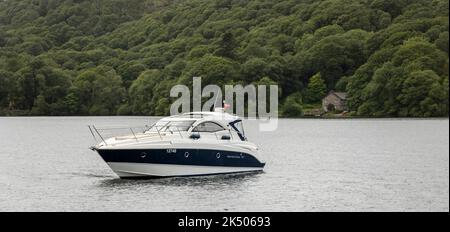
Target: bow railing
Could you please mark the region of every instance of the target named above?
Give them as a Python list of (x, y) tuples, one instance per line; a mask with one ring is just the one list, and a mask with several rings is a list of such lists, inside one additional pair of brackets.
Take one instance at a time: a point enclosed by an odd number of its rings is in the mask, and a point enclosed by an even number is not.
[(236, 133), (230, 129), (220, 131), (212, 132), (194, 132), (188, 133), (185, 127), (169, 126), (165, 125), (161, 126), (157, 126), (154, 124), (150, 126), (138, 127), (118, 127), (98, 128), (93, 125), (88, 125), (89, 130), (97, 144), (101, 142), (108, 146), (107, 140), (114, 137), (119, 140), (121, 139), (125, 140), (129, 139), (133, 139), (137, 142), (144, 139), (149, 139), (147, 138), (158, 136), (163, 141), (167, 134), (174, 135), (179, 135), (181, 139), (189, 137), (192, 134), (207, 134), (214, 135), (217, 140), (223, 140), (223, 137), (218, 136), (221, 132), (222, 136), (225, 133), (229, 135), (230, 139), (235, 139), (233, 133)]

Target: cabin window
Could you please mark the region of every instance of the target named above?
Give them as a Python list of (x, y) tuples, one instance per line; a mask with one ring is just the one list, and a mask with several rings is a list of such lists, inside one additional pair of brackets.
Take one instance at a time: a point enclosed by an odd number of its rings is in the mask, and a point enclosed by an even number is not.
[(193, 132), (211, 132), (211, 133), (220, 131), (225, 130), (223, 127), (216, 123), (212, 122), (203, 122), (196, 126), (193, 130)]

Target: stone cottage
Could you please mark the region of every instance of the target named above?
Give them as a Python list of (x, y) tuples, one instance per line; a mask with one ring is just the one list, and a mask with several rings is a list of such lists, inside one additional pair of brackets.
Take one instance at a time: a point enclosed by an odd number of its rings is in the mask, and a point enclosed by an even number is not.
[(348, 109), (346, 104), (347, 98), (347, 94), (344, 92), (340, 92), (330, 91), (328, 95), (322, 99), (322, 107), (325, 112), (336, 111), (347, 111)]

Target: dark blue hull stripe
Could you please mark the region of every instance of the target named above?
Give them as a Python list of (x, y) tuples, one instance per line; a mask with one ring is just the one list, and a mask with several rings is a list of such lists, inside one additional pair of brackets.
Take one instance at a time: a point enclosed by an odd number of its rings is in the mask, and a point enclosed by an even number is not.
[(265, 163), (262, 163), (251, 154), (229, 151), (210, 150), (202, 149), (123, 149), (125, 150), (112, 149), (108, 150), (104, 149), (99, 149), (98, 152), (105, 162), (117, 162), (140, 163), (170, 164), (187, 165), (215, 166), (234, 167), (264, 167)]

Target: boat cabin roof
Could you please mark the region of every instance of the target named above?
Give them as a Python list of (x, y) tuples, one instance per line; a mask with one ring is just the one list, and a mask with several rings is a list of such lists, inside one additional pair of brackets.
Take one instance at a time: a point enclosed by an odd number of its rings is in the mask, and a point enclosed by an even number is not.
[[(231, 128), (237, 132), (241, 140), (246, 140), (245, 134), (244, 130), (242, 126), (242, 120), (237, 116), (228, 113), (215, 111), (216, 112), (193, 112), (176, 115), (171, 116), (160, 119), (156, 124), (164, 124), (164, 126), (169, 126), (169, 127), (173, 126), (171, 122), (177, 124), (182, 123), (174, 126), (180, 126), (184, 128), (183, 130), (187, 131), (191, 130), (196, 127), (196, 126), (205, 122), (213, 122), (219, 125), (224, 128)], [(187, 121), (192, 121), (187, 128), (184, 122)]]

